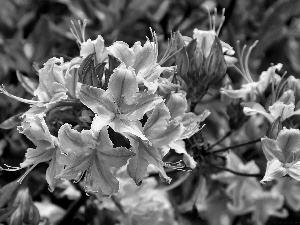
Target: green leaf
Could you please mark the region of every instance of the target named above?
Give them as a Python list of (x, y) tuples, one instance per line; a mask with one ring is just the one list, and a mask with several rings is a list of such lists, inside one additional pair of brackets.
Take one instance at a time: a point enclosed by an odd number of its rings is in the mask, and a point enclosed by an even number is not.
[(1, 223), (7, 221), (7, 220), (11, 215), (18, 207), (16, 206), (10, 206), (12, 207), (3, 208), (5, 209), (0, 209), (0, 221)]
[(21, 124), (22, 119), (20, 118), (23, 113), (18, 113), (18, 114), (11, 117), (0, 124), (0, 128), (3, 129), (11, 129)]
[(13, 196), (15, 193), (15, 192), (20, 185), (20, 184), (15, 181), (14, 181), (7, 184), (0, 189), (0, 208), (1, 208), (5, 205), (11, 200), (12, 200)]
[(78, 69), (79, 82), (83, 83), (84, 84), (96, 87), (100, 87), (101, 80), (100, 82), (99, 78), (95, 70), (95, 57), (96, 53), (91, 53), (93, 54), (88, 55), (81, 64), (79, 70)]
[(184, 77), (186, 76), (189, 68), (189, 60), (185, 45), (183, 46), (177, 54), (176, 61), (177, 69), (177, 73), (178, 71), (179, 76)]
[(21, 84), (27, 92), (33, 95), (34, 95), (34, 91), (37, 89), (38, 85), (38, 83), (22, 74), (21, 72), (17, 70), (16, 72), (17, 76), (18, 79)]
[(105, 89), (109, 86), (108, 85), (111, 75), (114, 73), (114, 69), (118, 67), (121, 63), (121, 61), (117, 58), (112, 55), (108, 55), (109, 63), (109, 69), (107, 70), (105, 70), (105, 82), (103, 86), (104, 90)]
[(298, 16), (300, 12), (300, 1), (288, 0), (280, 0), (273, 3), (264, 14), (264, 17), (257, 36), (256, 39), (259, 40), (257, 45), (252, 54), (253, 57), (256, 57), (260, 55), (265, 53), (265, 52), (271, 45), (287, 36), (289, 34), (287, 25), (289, 21), (294, 17)]

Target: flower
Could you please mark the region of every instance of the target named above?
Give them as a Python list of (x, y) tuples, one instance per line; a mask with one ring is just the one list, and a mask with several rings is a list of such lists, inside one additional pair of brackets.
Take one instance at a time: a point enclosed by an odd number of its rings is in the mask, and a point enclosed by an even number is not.
[(221, 88), (221, 93), (225, 94), (230, 97), (236, 99), (241, 98), (247, 101), (255, 101), (257, 97), (263, 94), (269, 85), (270, 83), (274, 81), (274, 85), (279, 83), (281, 79), (279, 75), (275, 73), (275, 70), (281, 70), (282, 66), (282, 64), (278, 64), (276, 65), (268, 68), (268, 70), (261, 73), (261, 74), (258, 81), (253, 81), (250, 75), (251, 74), (248, 74), (248, 78), (247, 83), (242, 85), (240, 89), (234, 90), (227, 89)]
[(219, 39), (217, 34), (214, 30), (204, 31), (196, 29), (194, 29), (193, 34), (193, 38), (197, 40), (198, 47), (199, 45), (201, 49), (202, 49), (204, 57), (207, 59), (210, 53), (214, 42), (217, 38), (221, 45), (222, 52), (224, 55), (225, 61), (227, 66), (231, 66), (238, 61), (237, 60), (234, 56), (235, 52), (232, 47), (228, 44), (220, 40)]
[[(227, 171), (226, 171), (216, 174), (212, 175), (212, 178), (221, 182), (228, 184), (226, 191), (232, 199), (234, 205), (238, 203), (239, 199), (240, 199), (244, 188), (255, 181), (255, 177), (249, 177), (239, 176)], [(259, 173), (260, 170), (253, 160), (245, 164), (242, 161), (235, 153), (231, 152), (227, 155), (226, 167), (229, 169), (242, 173), (249, 173), (250, 170), (252, 174)]]
[(267, 167), (265, 175), (261, 182), (263, 183), (269, 181), (288, 175), (295, 179), (300, 181), (300, 159), (299, 155), (300, 151), (300, 130), (296, 129), (288, 129), (284, 128), (278, 135), (277, 139), (275, 140), (265, 137), (261, 139), (262, 143), (262, 148), (265, 155), (267, 159)]
[(254, 102), (242, 103), (244, 107), (243, 112), (244, 110), (245, 115), (249, 115), (248, 116), (257, 114), (257, 113), (262, 115), (271, 123), (272, 123), (280, 117), (280, 122), (282, 122), (288, 118), (289, 118), (295, 115), (300, 115), (300, 109), (296, 110), (295, 111), (295, 106), (294, 101), (295, 103), (294, 91), (290, 90), (286, 90), (282, 95), (273, 105), (269, 106), (269, 112), (266, 111), (263, 107), (263, 106), (258, 103)]

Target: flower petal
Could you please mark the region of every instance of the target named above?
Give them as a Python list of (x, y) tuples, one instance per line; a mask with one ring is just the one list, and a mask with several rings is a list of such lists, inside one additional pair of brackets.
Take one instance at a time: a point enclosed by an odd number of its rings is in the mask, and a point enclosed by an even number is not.
[(135, 75), (132, 69), (128, 69), (123, 67), (122, 68), (118, 68), (114, 70), (114, 72), (111, 76), (109, 81), (108, 88), (105, 94), (106, 96), (112, 100), (119, 106), (122, 104), (123, 98), (129, 104), (133, 102), (135, 96), (138, 91), (138, 83)]
[(300, 150), (300, 130), (296, 129), (288, 129), (284, 128), (279, 134), (276, 140), (276, 144), (278, 145), (282, 152), (285, 158), (285, 162), (290, 163), (294, 160), (294, 153)]
[(275, 160), (267, 162), (267, 167), (265, 175), (261, 181), (261, 183), (263, 183), (274, 180), (275, 179), (285, 176), (287, 173), (287, 169), (283, 167), (283, 163), (275, 159)]
[(134, 53), (132, 49), (130, 48), (129, 47), (127, 43), (120, 41), (116, 41), (112, 46), (108, 47), (108, 52), (125, 64), (127, 67), (132, 66), (133, 66), (134, 60)]
[(282, 162), (282, 163), (286, 161), (285, 160), (284, 156), (282, 152), (282, 149), (278, 146), (276, 141), (272, 139), (265, 137), (261, 139), (262, 144), (262, 148), (265, 155), (268, 161), (271, 161), (276, 159)]

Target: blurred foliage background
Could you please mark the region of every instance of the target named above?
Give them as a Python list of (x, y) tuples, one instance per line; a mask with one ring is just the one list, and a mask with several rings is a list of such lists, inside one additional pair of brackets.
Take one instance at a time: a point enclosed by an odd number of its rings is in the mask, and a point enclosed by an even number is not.
[[(147, 37), (151, 38), (150, 26), (157, 34), (161, 54), (166, 47), (172, 31), (180, 31), (182, 35), (191, 36), (194, 28), (209, 30), (208, 10), (212, 12), (215, 6), (220, 13), (224, 7), (226, 19), (219, 38), (230, 44), (236, 51), (237, 45), (235, 41), (239, 40), (241, 44), (252, 45), (256, 39), (260, 41), (250, 56), (249, 66), (253, 75), (258, 74), (269, 67), (271, 63), (283, 63), (283, 70), (300, 79), (300, 1), (290, 0), (212, 0), (208, 1), (202, 0), (72, 0), (0, 0), (0, 84), (4, 84), (9, 93), (28, 99), (33, 97), (19, 81), (28, 79), (35, 80), (31, 85), (35, 86), (38, 82), (36, 68), (40, 68), (48, 59), (54, 56), (69, 59), (79, 54), (79, 49), (70, 30), (72, 20), (77, 27), (77, 20), (87, 20), (86, 38), (95, 39), (98, 34), (102, 35), (107, 45), (119, 40), (127, 42), (130, 46), (137, 41), (145, 42)], [(15, 129), (11, 130), (0, 130), (0, 166), (4, 164), (16, 166), (23, 160), (26, 149), (32, 147), (32, 143)], [(72, 200), (58, 196), (56, 192), (52, 194), (48, 192), (46, 183), (43, 177), (45, 168), (41, 165), (30, 174), (28, 183), (30, 192), (34, 200), (39, 200), (42, 193), (48, 196), (50, 200), (64, 209), (71, 204)], [(13, 115), (27, 110), (29, 106), (11, 99), (0, 94), (0, 123)], [(22, 172), (8, 172), (2, 171), (0, 177), (0, 187), (18, 178)], [(234, 83), (238, 84), (242, 78), (233, 72), (229, 74)], [(188, 218), (193, 218), (191, 224), (196, 224), (197, 220), (194, 214), (190, 213)], [(83, 218), (77, 218), (77, 224), (82, 224)], [(193, 185), (192, 180), (185, 185)]]

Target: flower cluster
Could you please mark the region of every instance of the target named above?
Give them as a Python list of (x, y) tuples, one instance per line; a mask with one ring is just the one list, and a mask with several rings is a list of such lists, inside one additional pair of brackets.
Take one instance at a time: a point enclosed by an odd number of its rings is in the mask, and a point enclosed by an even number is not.
[[(80, 45), (80, 56), (76, 57), (69, 61), (55, 57), (48, 60), (42, 68), (38, 69), (39, 83), (31, 100), (23, 99), (8, 93), (5, 89), (1, 88), (2, 93), (19, 101), (30, 104), (30, 109), (21, 115), (21, 124), (18, 128), (19, 132), (25, 135), (33, 142), (36, 147), (27, 149), (25, 161), (20, 164), (20, 168), (31, 167), (19, 180), (20, 182), (37, 164), (44, 162), (49, 162), (49, 166), (46, 172), (46, 179), (51, 191), (64, 180), (72, 180), (77, 181), (84, 179), (85, 192), (95, 192), (101, 195), (111, 196), (119, 191), (119, 180), (115, 177), (113, 168), (127, 167), (127, 173), (134, 180), (136, 184), (140, 184), (147, 173), (147, 165), (154, 165), (163, 180), (171, 182), (163, 167), (168, 166), (162, 159), (171, 148), (183, 156), (184, 165), (192, 169), (196, 167), (196, 161), (186, 152), (184, 140), (192, 136), (200, 130), (199, 123), (206, 119), (201, 115), (197, 116), (192, 112), (188, 112), (188, 104), (185, 92), (178, 82), (174, 82), (176, 67), (172, 66), (165, 67), (158, 63), (158, 45), (155, 33), (153, 33), (153, 41), (147, 40), (143, 46), (139, 41), (130, 48), (126, 43), (119, 41), (114, 42), (111, 46), (105, 47), (103, 38), (99, 35), (95, 40), (83, 40), (77, 35), (76, 40)], [(206, 55), (212, 47), (210, 42), (206, 47), (201, 41), (202, 36), (195, 31), (196, 40), (201, 48), (205, 48)], [(124, 141), (120, 146), (116, 147), (112, 139), (116, 134)], [(223, 57), (222, 51), (217, 57)], [(212, 62), (215, 56), (210, 56)], [(216, 49), (220, 47), (218, 41)]]

